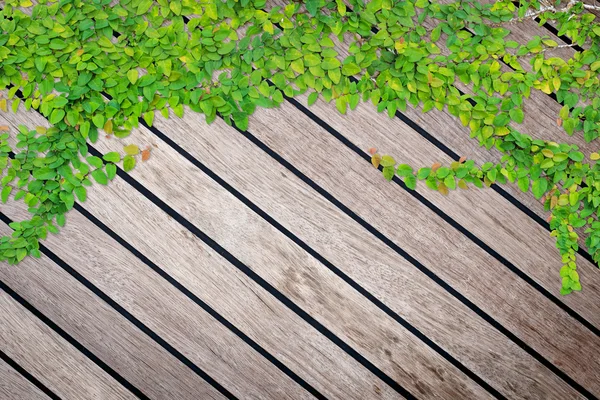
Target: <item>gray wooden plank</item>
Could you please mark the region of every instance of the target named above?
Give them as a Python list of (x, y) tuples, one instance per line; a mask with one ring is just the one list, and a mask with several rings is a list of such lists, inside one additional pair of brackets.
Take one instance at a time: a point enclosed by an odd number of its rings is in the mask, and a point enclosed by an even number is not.
[(98, 398), (109, 399), (135, 399), (134, 395), (128, 391), (105, 372), (9, 296), (6, 292), (2, 291), (0, 295), (0, 313), (1, 317), (0, 330), (0, 345), (4, 352), (16, 362), (28, 371), (33, 374), (51, 390), (64, 399)]
[[(197, 295), (316, 387), (334, 398), (397, 398), (398, 394), (391, 389), (248, 278), (130, 186), (118, 179), (107, 188), (95, 187), (90, 192), (85, 207)], [(152, 271), (79, 214), (73, 211), (68, 218), (69, 222), (59, 235), (50, 237), (47, 242), (48, 246), (72, 265), (87, 265), (89, 258), (97, 261), (99, 271), (109, 271), (110, 281), (101, 288), (124, 306), (120, 293), (110, 294), (112, 285), (122, 287), (123, 283), (110, 283), (136, 281), (155, 282), (157, 278)], [(32, 118), (33, 124), (47, 124), (39, 115), (22, 112), (16, 119)], [(156, 294), (156, 298), (175, 307), (176, 301), (164, 294)], [(260, 375), (259, 364), (254, 368), (248, 367), (248, 374)], [(128, 266), (127, 271), (114, 271), (114, 265)], [(11, 214), (18, 214), (19, 210), (11, 204), (8, 208)], [(163, 172), (158, 167), (153, 173), (161, 180)], [(84, 248), (93, 253), (80, 253), (72, 249)], [(227, 349), (214, 348), (218, 354), (227, 353)], [(217, 216), (220, 211), (216, 208), (210, 211)], [(292, 392), (287, 383), (284, 389)], [(141, 170), (150, 163), (137, 167)], [(119, 207), (106, 207), (118, 203)], [(174, 319), (163, 313), (164, 318)], [(157, 155), (166, 144), (156, 151)], [(173, 159), (164, 161), (173, 164)], [(222, 379), (237, 379), (233, 376)], [(242, 381), (240, 391), (244, 393)], [(190, 315), (198, 312), (189, 310)], [(274, 389), (279, 385), (272, 383)], [(20, 217), (26, 217), (21, 211)]]
[[(217, 399), (222, 397), (216, 390), (104, 302), (51, 260), (45, 256), (40, 259), (26, 258), (17, 267), (4, 264), (0, 265), (0, 278), (35, 307), (66, 331), (107, 364), (144, 393), (153, 398), (160, 399), (167, 399), (175, 397), (183, 399), (212, 398)], [(22, 211), (10, 204), (2, 206), (1, 212), (8, 213), (17, 220), (29, 217)], [(6, 225), (2, 224), (0, 234), (5, 235), (12, 232)]]
[[(400, 314), (424, 333), (445, 348), (495, 387), (511, 391), (516, 388), (514, 381), (526, 380), (523, 362), (530, 357), (442, 290), (436, 287), (404, 259), (367, 232), (349, 217), (319, 196), (309, 187), (222, 121), (218, 120), (208, 127), (202, 116), (191, 112), (185, 114), (183, 119), (174, 118), (168, 121), (157, 119), (156, 126), (273, 217)], [(526, 328), (518, 327), (527, 336), (542, 343), (549, 341), (552, 345), (552, 358), (571, 358), (579, 373), (579, 359), (571, 354), (582, 349), (572, 347), (572, 341), (561, 339), (557, 341), (552, 331), (539, 338), (542, 326), (531, 329), (527, 323)], [(584, 342), (594, 342), (593, 334), (584, 329), (575, 329), (574, 333)], [(296, 119), (291, 112), (277, 118)], [(275, 126), (271, 120), (264, 128)], [(304, 127), (289, 128), (300, 132)], [(518, 368), (522, 369), (515, 376), (511, 376)], [(258, 126), (253, 120), (252, 131)], [(248, 168), (258, 164), (262, 168)], [(518, 362), (519, 367), (509, 367)]]
[(0, 398), (7, 400), (46, 400), (50, 398), (22, 375), (1, 359), (0, 362)]
[[(485, 392), (430, 349), (411, 335), (385, 314), (347, 286), (341, 280), (216, 184), (195, 167), (185, 161), (167, 145), (157, 140), (143, 129), (128, 139), (139, 144), (155, 142), (159, 148), (153, 151), (151, 172), (145, 171), (143, 166), (133, 171), (132, 175), (158, 196), (165, 200), (216, 241), (349, 344), (394, 379), (415, 393), (454, 396), (468, 396), (485, 397)], [(103, 150), (118, 149), (123, 145), (114, 140), (102, 142)], [(443, 379), (438, 375), (438, 370), (445, 371)], [(144, 253), (153, 254), (153, 249), (148, 248)]]

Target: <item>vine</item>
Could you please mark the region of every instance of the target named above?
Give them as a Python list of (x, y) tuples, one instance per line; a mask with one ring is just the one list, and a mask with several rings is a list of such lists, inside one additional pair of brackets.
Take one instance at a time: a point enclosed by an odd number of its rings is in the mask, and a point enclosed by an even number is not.
[[(39, 256), (39, 241), (62, 226), (75, 200), (86, 201), (86, 187), (93, 183), (106, 184), (115, 176), (118, 162), (127, 172), (150, 153), (128, 145), (122, 154), (114, 152), (98, 157), (88, 155), (88, 144), (98, 141), (100, 131), (122, 138), (141, 123), (152, 125), (156, 114), (182, 116), (186, 108), (205, 114), (208, 123), (219, 117), (245, 131), (255, 107), (276, 107), (286, 99), (309, 91), (309, 106), (320, 97), (334, 103), (342, 115), (365, 100), (393, 117), (396, 111), (418, 106), (425, 112), (444, 109), (460, 119), (482, 146), (503, 152), (501, 162), (478, 165), (464, 158), (447, 166), (436, 165), (416, 170), (387, 156), (373, 155), (373, 164), (381, 167), (386, 179), (398, 176), (413, 190), (419, 180), (444, 194), (453, 189), (516, 182), (521, 189), (544, 199), (551, 216), (550, 225), (563, 261), (561, 294), (582, 289), (574, 260), (580, 238), (574, 229), (586, 228), (586, 246), (597, 264), (600, 260), (600, 224), (596, 219), (600, 198), (600, 155), (592, 152), (589, 164), (577, 146), (533, 139), (514, 128), (524, 120), (523, 104), (534, 90), (554, 95), (563, 105), (558, 122), (569, 135), (582, 134), (588, 142), (600, 136), (598, 83), (600, 26), (595, 23), (588, 4), (572, 0), (564, 4), (532, 1), (518, 6), (507, 0), (488, 5), (468, 0), (442, 4), (426, 0), (376, 1), (309, 0), (268, 8), (264, 0), (155, 0), (91, 0), (48, 0), (34, 6), (30, 0), (7, 0), (0, 12), (0, 89), (7, 89), (5, 98), (0, 98), (0, 110), (36, 109), (54, 126), (47, 130), (21, 128), (15, 138), (4, 132), (0, 137), (1, 201), (23, 200), (33, 216), (30, 220), (12, 223), (14, 235), (0, 239), (0, 259), (15, 264), (28, 255)], [(556, 22), (560, 33), (588, 50), (576, 51), (568, 61), (551, 55), (562, 46), (548, 37), (535, 37), (523, 44), (505, 39), (511, 26), (532, 17)], [(458, 81), (470, 87), (471, 93), (461, 93), (455, 86)], [(350, 54), (344, 58), (335, 42), (342, 43)], [(525, 56), (531, 60), (526, 69), (522, 64)]]

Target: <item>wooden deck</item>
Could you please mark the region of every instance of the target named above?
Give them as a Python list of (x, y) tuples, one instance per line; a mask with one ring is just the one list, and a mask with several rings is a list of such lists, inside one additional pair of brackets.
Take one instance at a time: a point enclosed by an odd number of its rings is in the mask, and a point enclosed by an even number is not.
[[(44, 242), (43, 259), (27, 259), (18, 266), (0, 265), (0, 399), (309, 399), (482, 399), (491, 398), (566, 399), (600, 397), (600, 273), (583, 249), (578, 260), (584, 292), (562, 297), (558, 294), (560, 258), (549, 233), (542, 205), (513, 186), (452, 192), (447, 198), (420, 185), (414, 193), (398, 182), (388, 183), (370, 164), (367, 149), (372, 146), (416, 167), (466, 156), (482, 163), (499, 156), (480, 149), (457, 120), (445, 113), (410, 110), (391, 120), (366, 103), (345, 117), (338, 114), (334, 105), (319, 102), (307, 109), (305, 97), (286, 101), (280, 109), (259, 109), (250, 121), (249, 131), (241, 132), (219, 120), (208, 126), (202, 116), (188, 111), (182, 119), (158, 120), (153, 128), (142, 127), (125, 140), (100, 140), (92, 151), (119, 151), (125, 143), (153, 147), (151, 158), (128, 174), (120, 170), (112, 185), (91, 187), (86, 203), (76, 204), (63, 231)], [(523, 132), (539, 137), (585, 145), (580, 137), (569, 138), (554, 124), (560, 105), (539, 92), (528, 101)], [(49, 126), (35, 111), (0, 115), (0, 125)], [(0, 233), (11, 234), (7, 222), (28, 217), (20, 202), (0, 206)], [(551, 34), (531, 23), (514, 35)]]

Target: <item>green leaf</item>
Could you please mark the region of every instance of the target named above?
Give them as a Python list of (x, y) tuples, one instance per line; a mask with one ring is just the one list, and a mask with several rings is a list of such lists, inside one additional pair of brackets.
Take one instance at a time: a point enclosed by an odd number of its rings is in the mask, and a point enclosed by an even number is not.
[(324, 70), (330, 70), (334, 69), (339, 68), (341, 64), (339, 60), (335, 58), (325, 58), (321, 64), (321, 68)]
[(56, 176), (56, 171), (47, 167), (37, 169), (33, 171), (33, 176), (35, 179), (42, 180), (51, 180), (55, 178)]
[(308, 96), (307, 103), (310, 106), (314, 104), (317, 100), (319, 95), (317, 92), (313, 92)]
[(423, 180), (430, 176), (431, 170), (431, 168), (427, 168), (427, 167), (425, 168), (421, 168), (418, 170), (417, 177), (419, 180)]
[(134, 69), (127, 71), (127, 77), (131, 84), (135, 84), (137, 82), (139, 74), (138, 70)]
[(85, 187), (81, 186), (74, 188), (74, 192), (80, 202), (85, 202), (87, 197), (87, 192)]
[(507, 114), (503, 113), (497, 114), (493, 121), (493, 125), (497, 127), (505, 126), (506, 125), (510, 122), (510, 118)]
[(104, 171), (100, 169), (95, 169), (97, 170), (92, 171), (91, 175), (97, 183), (102, 184), (100, 185), (105, 185), (109, 182), (107, 176)]
[(396, 174), (401, 177), (406, 177), (410, 175), (413, 175), (413, 169), (410, 165), (406, 164), (399, 164), (396, 171)]
[(412, 190), (414, 190), (416, 187), (417, 180), (415, 176), (413, 175), (409, 175), (405, 178), (404, 182), (407, 187)]
[(0, 201), (1, 199), (2, 203), (6, 203), (8, 200), (9, 196), (12, 191), (12, 187), (10, 186), (5, 186), (2, 190), (0, 194)]
[(105, 119), (104, 115), (98, 114), (97, 114), (92, 117), (92, 121), (97, 128), (99, 129), (103, 128), (105, 123)]
[(117, 171), (117, 168), (115, 164), (107, 164), (105, 168), (106, 173), (108, 180), (113, 180), (116, 175)]
[(66, 114), (64, 110), (60, 109), (54, 109), (51, 114), (50, 119), (49, 117), (49, 122), (54, 125), (62, 121)]
[(95, 156), (90, 156), (86, 158), (87, 163), (93, 167), (98, 168), (102, 168), (104, 164), (100, 158)]
[(387, 166), (386, 168), (385, 166), (382, 170), (383, 175), (386, 180), (390, 181), (393, 179), (395, 172), (395, 170), (393, 166)]
[(106, 153), (103, 157), (104, 160), (108, 162), (117, 163), (121, 161), (121, 157), (119, 153), (115, 152), (108, 152), (110, 153)]
[(390, 167), (395, 165), (396, 163), (396, 162), (393, 157), (392, 157), (388, 155), (384, 155), (381, 159), (380, 164), (381, 165), (384, 167)]
[(548, 188), (548, 183), (546, 179), (544, 178), (540, 178), (538, 179), (533, 181), (532, 189), (532, 193), (533, 193), (536, 199), (540, 199), (546, 192)]
[(518, 187), (524, 192), (528, 192), (529, 188), (530, 181), (528, 177), (526, 176), (518, 178), (517, 184), (518, 182)]
[(128, 155), (124, 157), (123, 162), (123, 168), (125, 172), (128, 172), (134, 169), (136, 162), (135, 158), (133, 156), (129, 155)]
[(350, 76), (358, 74), (361, 70), (359, 66), (354, 63), (349, 63), (342, 66), (342, 74), (346, 76)]
[(583, 153), (578, 151), (574, 151), (569, 153), (569, 158), (574, 161), (577, 162), (579, 162), (583, 161), (584, 157), (584, 155)]
[(515, 108), (510, 110), (509, 113), (511, 119), (519, 124), (523, 122), (524, 118), (524, 114), (522, 110), (520, 109)]

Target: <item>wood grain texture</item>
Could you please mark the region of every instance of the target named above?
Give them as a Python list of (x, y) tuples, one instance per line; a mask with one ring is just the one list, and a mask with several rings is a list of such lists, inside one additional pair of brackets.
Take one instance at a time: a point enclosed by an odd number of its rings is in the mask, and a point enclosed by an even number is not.
[[(511, 330), (521, 336), (539, 351), (550, 356), (546, 339), (542, 340), (550, 320), (559, 330), (578, 331), (586, 340), (574, 345), (582, 348), (598, 348), (598, 339), (576, 325), (570, 317), (469, 240), (397, 185), (384, 183), (380, 173), (307, 118), (298, 115), (296, 110), (287, 104), (276, 110), (257, 110), (251, 129), (259, 138), (387, 236)], [(597, 387), (597, 369), (591, 368), (587, 370), (587, 379), (582, 376), (579, 363), (573, 360), (571, 367), (578, 379), (584, 379), (592, 387)], [(565, 341), (561, 346), (568, 346), (560, 353), (569, 358), (570, 353), (566, 349), (572, 345)], [(276, 121), (280, 131), (274, 131), (270, 128)], [(527, 252), (520, 257), (529, 257)], [(592, 362), (598, 359), (589, 357)], [(414, 143), (412, 150), (417, 151)]]
[[(24, 298), (145, 394), (155, 399), (170, 399), (174, 397), (185, 399), (211, 398), (218, 399), (222, 397), (215, 389), (132, 324), (51, 260), (45, 256), (38, 260), (27, 257), (17, 268), (4, 264), (0, 264), (0, 278)], [(1, 210), (16, 219), (23, 219), (28, 217), (10, 204), (2, 206)], [(10, 229), (2, 223), (0, 234), (10, 234)], [(63, 235), (55, 238), (61, 240)], [(68, 248), (74, 252), (79, 250)], [(107, 269), (106, 274), (112, 273)]]
[[(128, 140), (140, 144), (154, 142), (159, 147), (153, 152), (151, 165), (156, 167), (146, 171), (141, 167), (133, 171), (132, 175), (158, 196), (162, 198), (220, 244), (338, 336), (411, 392), (428, 396), (459, 396), (485, 398), (487, 394), (483, 390), (377, 308), (357, 293), (332, 273), (226, 191), (145, 129), (134, 133)], [(123, 145), (111, 141), (104, 144), (119, 149)], [(144, 251), (154, 255), (155, 250), (148, 248)], [(439, 371), (445, 371), (441, 377)]]
[(47, 400), (50, 398), (23, 376), (4, 361), (0, 359), (0, 398), (7, 400)]
[[(200, 297), (287, 365), (324, 393), (335, 398), (399, 398), (397, 394), (332, 343), (309, 326), (246, 276), (232, 266), (148, 200), (122, 181), (117, 180), (106, 190), (99, 188), (96, 192), (90, 193), (84, 206)], [(137, 265), (140, 270), (127, 279), (144, 279), (151, 271), (117, 245), (102, 247), (104, 241), (113, 242), (76, 212), (71, 212), (69, 222), (59, 236), (50, 238), (48, 245), (55, 251), (74, 265), (85, 263), (87, 258), (98, 259), (101, 264), (105, 258), (104, 252), (112, 254), (109, 264), (100, 268), (111, 270), (110, 264)], [(94, 255), (83, 254), (81, 259), (72, 255), (72, 249), (60, 250), (64, 245), (64, 237), (75, 248), (92, 248)], [(142, 170), (146, 166), (157, 165), (148, 163), (137, 167)], [(111, 204), (123, 204), (123, 207), (106, 207)], [(259, 373), (252, 368), (248, 368), (249, 373)], [(87, 236), (80, 232), (93, 232)], [(23, 113), (18, 116), (22, 118), (28, 117)], [(125, 279), (113, 276), (113, 280)], [(40, 119), (34, 122), (44, 124)], [(288, 390), (289, 383), (282, 390)], [(156, 152), (161, 152), (162, 145)]]
[[(156, 120), (157, 127), (240, 191), (273, 217), (396, 311), (429, 337), (433, 339), (496, 388), (504, 390), (512, 396), (531, 389), (524, 389), (530, 384), (526, 370), (534, 371), (540, 367), (529, 356), (452, 297), (434, 284), (403, 258), (373, 236), (242, 136), (219, 119), (208, 127), (202, 116), (187, 112), (183, 119)], [(558, 347), (564, 347), (553, 356), (571, 358), (570, 352), (581, 350), (570, 346), (567, 340), (560, 341)], [(584, 341), (594, 341), (585, 333), (580, 336)], [(261, 127), (253, 119), (252, 132)], [(260, 169), (246, 167), (253, 164), (262, 165)], [(290, 114), (282, 116), (287, 119), (299, 118)], [(556, 341), (552, 335), (542, 340)], [(540, 335), (535, 330), (533, 337)]]
[[(421, 181), (416, 190), (431, 201), (444, 212), (539, 283), (562, 301), (596, 326), (600, 328), (600, 272), (596, 266), (581, 257), (578, 258), (578, 269), (585, 287), (582, 293), (575, 293), (571, 296), (559, 296), (560, 282), (558, 272), (562, 266), (560, 256), (548, 231), (519, 211), (507, 200), (491, 189), (477, 189), (473, 187), (467, 191), (458, 190), (444, 196), (427, 188)], [(354, 111), (343, 116), (336, 112), (334, 105), (318, 101), (309, 110), (324, 120), (365, 152), (371, 147), (377, 147), (379, 152), (393, 155), (400, 163), (407, 163), (417, 168), (431, 165), (435, 162), (441, 162), (448, 165), (452, 160), (399, 119), (389, 119), (386, 115), (377, 113), (371, 105), (361, 105)], [(306, 96), (299, 98), (302, 104), (306, 104)], [(376, 181), (383, 183), (383, 179), (379, 176)], [(277, 117), (272, 115), (271, 122)], [(429, 120), (434, 120), (430, 114)], [(287, 132), (284, 127), (281, 132)], [(290, 115), (295, 111), (289, 110)]]
[(117, 382), (94, 363), (67, 342), (9, 296), (6, 292), (2, 291), (0, 295), (0, 346), (6, 354), (25, 369), (35, 376), (47, 387), (63, 399), (95, 398), (100, 399), (133, 399), (136, 397)]
[[(64, 235), (56, 236), (47, 241), (50, 248), (71, 265), (76, 265), (78, 270), (112, 298), (141, 320), (147, 326), (172, 345), (221, 384), (240, 398), (304, 399), (312, 397), (233, 334), (143, 264), (132, 255), (128, 254), (79, 214), (73, 213), (70, 233), (66, 228)], [(220, 398), (219, 394), (212, 396), (213, 389), (202, 391), (208, 384), (196, 380), (196, 395), (186, 394), (186, 398)], [(160, 397), (168, 399), (189, 385), (170, 373), (173, 386)], [(141, 363), (136, 372), (139, 380), (152, 371), (152, 367)], [(93, 248), (89, 253), (76, 250)], [(80, 234), (84, 229), (92, 235)], [(96, 343), (100, 338), (89, 338)], [(111, 269), (111, 265), (121, 267)], [(82, 255), (71, 256), (65, 253)]]

